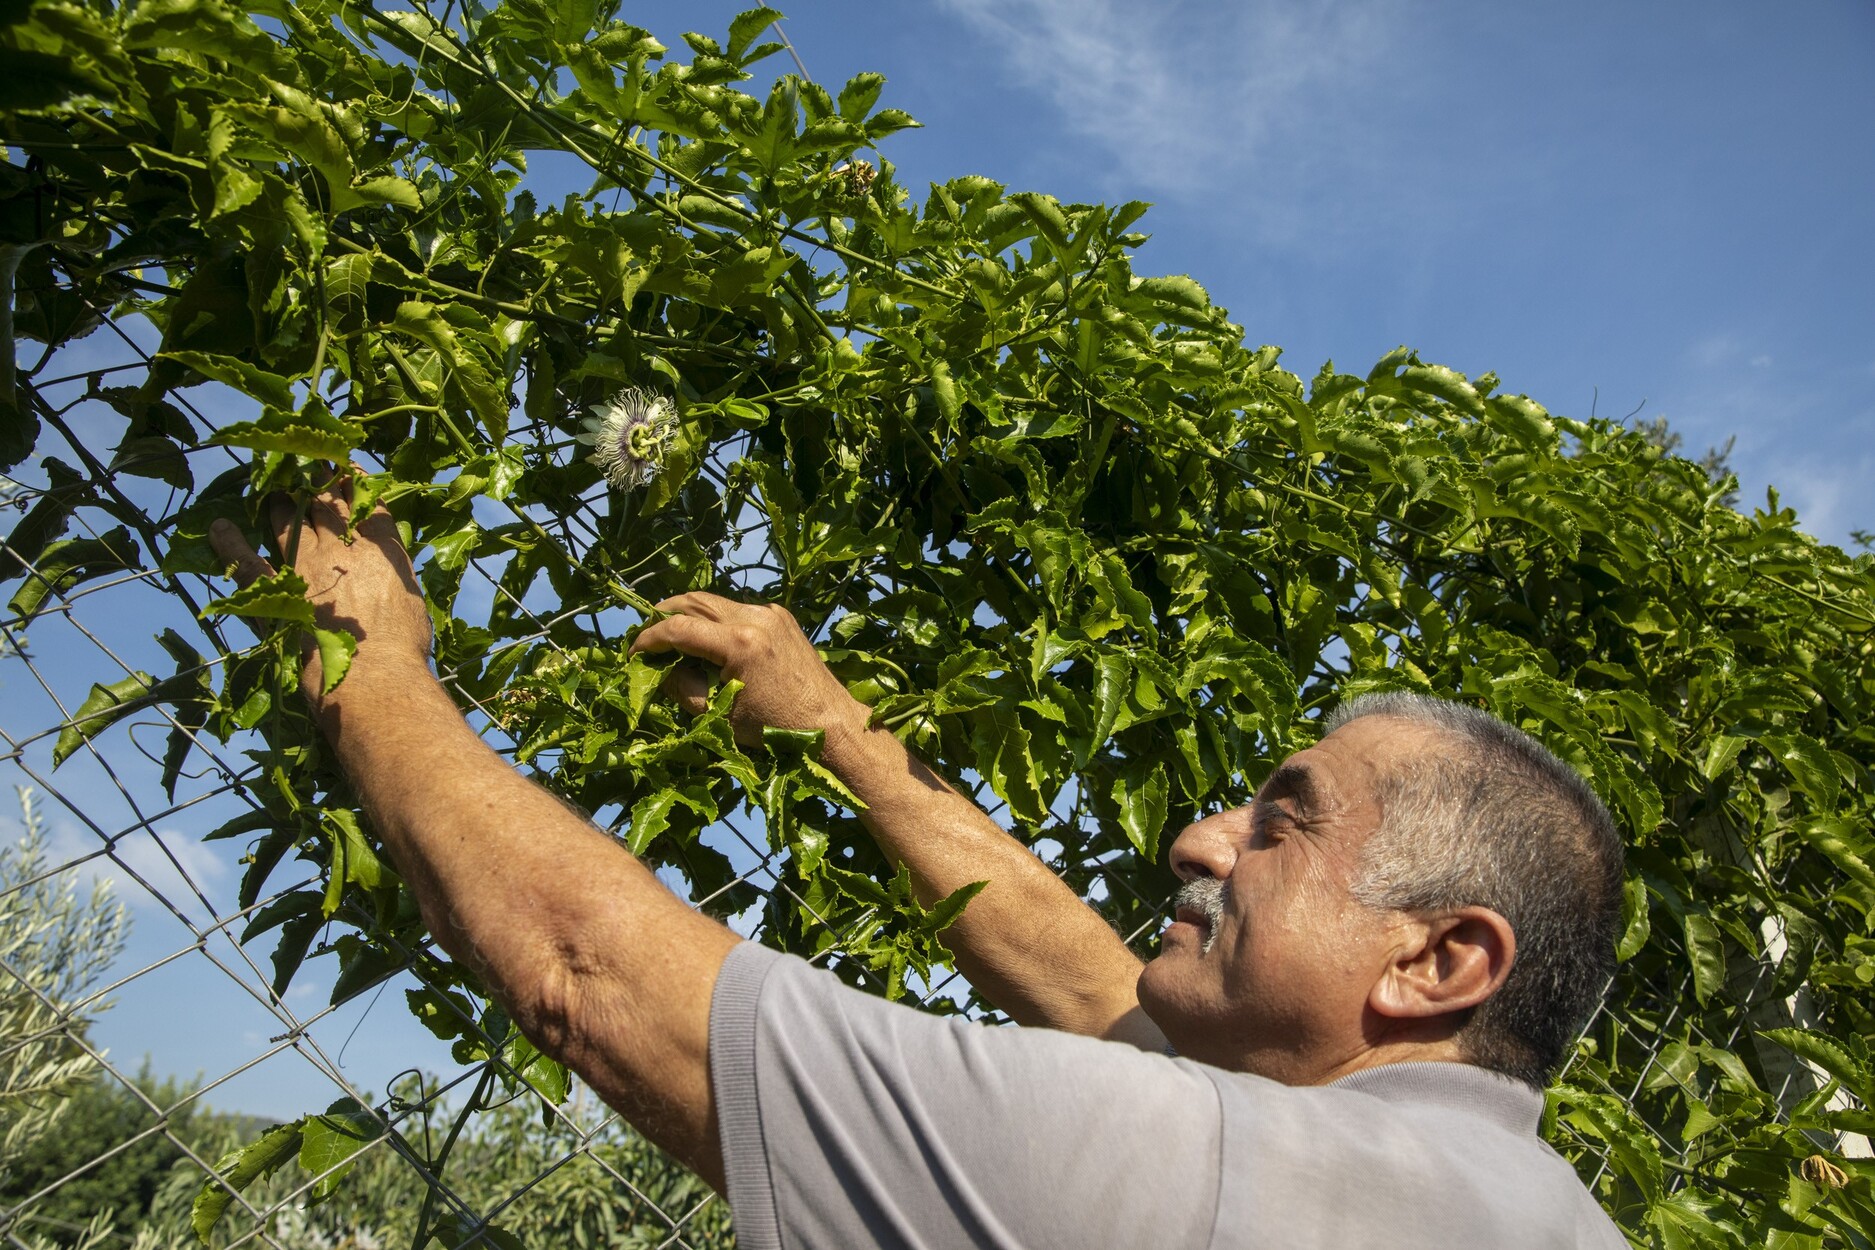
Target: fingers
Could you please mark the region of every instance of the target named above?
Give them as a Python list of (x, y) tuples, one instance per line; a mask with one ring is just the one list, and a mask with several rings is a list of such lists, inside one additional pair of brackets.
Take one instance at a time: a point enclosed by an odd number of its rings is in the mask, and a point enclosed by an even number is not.
[(695, 591), (680, 594), (661, 601), (653, 606), (663, 612), (688, 614), (710, 620), (724, 620), (737, 611), (753, 607), (709, 592)]
[(727, 628), (721, 622), (694, 615), (676, 614), (653, 623), (641, 630), (630, 646), (629, 654), (661, 654), (673, 651), (707, 660), (720, 666), (727, 661), (733, 641)]
[(294, 528), (299, 515), (298, 510), (292, 499), (283, 493), (276, 493), (269, 496), (265, 505), (268, 520), (276, 541), (276, 551), (288, 552)]
[(240, 529), (226, 518), (214, 520), (209, 531), (210, 544), (218, 558), (231, 568), (231, 572), (240, 587), (244, 588), (260, 578), (272, 575), (274, 570), (270, 563), (256, 553)]

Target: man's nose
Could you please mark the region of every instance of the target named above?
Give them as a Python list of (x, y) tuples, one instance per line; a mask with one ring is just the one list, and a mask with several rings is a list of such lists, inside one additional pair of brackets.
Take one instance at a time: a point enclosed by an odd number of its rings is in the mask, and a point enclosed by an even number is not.
[(1174, 841), (1170, 851), (1170, 866), (1179, 878), (1186, 881), (1207, 877), (1221, 880), (1228, 877), (1234, 864), (1238, 848), (1230, 832), (1230, 812), (1220, 812), (1204, 818), (1185, 827)]

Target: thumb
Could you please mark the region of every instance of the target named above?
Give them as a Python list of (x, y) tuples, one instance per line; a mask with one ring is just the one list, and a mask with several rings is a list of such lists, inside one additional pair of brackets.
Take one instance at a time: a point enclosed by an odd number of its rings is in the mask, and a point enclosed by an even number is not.
[(217, 557), (230, 567), (231, 574), (242, 589), (263, 577), (271, 576), (275, 571), (270, 563), (258, 554), (238, 527), (224, 517), (212, 522), (208, 535), (211, 546)]

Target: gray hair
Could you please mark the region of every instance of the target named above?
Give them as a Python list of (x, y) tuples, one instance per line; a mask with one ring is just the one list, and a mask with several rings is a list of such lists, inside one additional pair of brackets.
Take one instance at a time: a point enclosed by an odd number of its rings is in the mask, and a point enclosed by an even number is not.
[(1327, 733), (1366, 716), (1387, 716), (1435, 729), (1449, 748), (1400, 768), (1378, 786), (1386, 817), (1363, 850), (1353, 895), (1371, 908), (1411, 911), (1482, 905), (1502, 915), (1514, 931), (1518, 947), (1510, 974), (1495, 995), (1474, 1008), (1455, 1038), (1470, 1061), (1541, 1089), (1600, 1000), (1611, 977), (1621, 914), (1624, 847), (1610, 814), (1579, 774), (1528, 734), (1475, 707), (1417, 694), (1393, 692), (1359, 696), (1341, 705), (1326, 721)]

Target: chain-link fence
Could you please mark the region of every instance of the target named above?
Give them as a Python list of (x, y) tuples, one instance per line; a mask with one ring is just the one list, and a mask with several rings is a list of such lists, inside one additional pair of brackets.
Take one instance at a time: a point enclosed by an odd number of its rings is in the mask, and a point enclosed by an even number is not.
[[(424, 984), (430, 951), (411, 948), (387, 982), (354, 986), (329, 1004), (276, 990), (267, 937), (244, 944), (242, 933), (275, 902), (317, 882), (316, 874), (240, 901), (230, 895), (248, 839), (201, 840), (260, 810), (248, 788), (257, 768), (238, 740), (218, 745), (162, 704), (115, 718), (108, 732), (75, 733), (101, 706), (90, 693), (159, 668), (160, 636), (199, 637), (210, 655), (200, 672), (239, 660), (244, 647), (193, 610), (219, 593), (208, 577), (161, 572), (163, 539), (153, 536), (149, 566), (68, 585), (60, 566), (29, 569), (24, 584), (42, 585), (0, 623), (6, 767), (28, 798), (23, 831), (39, 828), (39, 854), (4, 884), (8, 901), (108, 877), (135, 907), (135, 951), (74, 980), (47, 975), (45, 943), (13, 942), (0, 957), (10, 1000), (27, 1000), (19, 1031), (0, 1042), (17, 1070), (43, 1074), (4, 1092), (15, 1121), (34, 1109), (48, 1122), (13, 1143), (2, 1218), (12, 1245), (34, 1246), (91, 1237), (94, 1244), (183, 1244), (218, 1157), (270, 1127), (262, 1116), (213, 1112), (227, 1094), (246, 1105), (279, 1107), (259, 1090), (292, 1089), (306, 1104), (273, 1113), (339, 1108), (327, 1121), (342, 1147), (325, 1170), (284, 1169), (268, 1182), (226, 1193), (217, 1245), (386, 1246), (426, 1229), (454, 1244), (483, 1230), (499, 1244), (727, 1245), (727, 1217), (720, 1200), (642, 1141), (585, 1091), (538, 1091), (508, 1037), (484, 1038), (494, 1057), (462, 1065), (443, 1040), (397, 1036), (347, 1064), (343, 1052), (372, 1021), (360, 1007)], [(1621, 981), (1564, 1076), (1594, 1086), (1605, 1067), (1639, 1073), (1633, 1084), (1599, 1088), (1638, 1112), (1663, 1159), (1684, 1166), (1698, 1139), (1646, 1115), (1652, 1097), (1692, 1081), (1689, 1047), (1749, 1059), (1773, 1078), (1779, 1107), (1853, 1104), (1823, 1070), (1761, 1040), (1763, 1030), (1813, 1022), (1809, 989), (1779, 972), (1787, 948), (1775, 919), (1764, 922), (1770, 960), (1737, 969), (1706, 1009), (1690, 1012), (1692, 971), (1671, 985)], [(112, 372), (148, 366), (133, 325), (108, 324), (116, 343), (89, 345), (49, 420), (81, 468), (71, 480), (14, 483), (8, 501), (23, 515), (52, 488), (167, 511), (165, 500), (141, 501), (152, 483), (111, 470), (91, 455), (86, 422)], [(778, 893), (814, 915), (752, 811), (715, 822), (702, 838), (734, 871), (695, 900), (759, 941), (766, 936), (762, 899)], [(1061, 828), (1090, 834), (1080, 846), (1066, 833), (1036, 845), (1055, 870), (1096, 903), (1128, 891), (1134, 947), (1148, 951), (1166, 908), (1102, 869), (1122, 852), (1094, 838), (1092, 817), (1071, 790), (1060, 806)], [(135, 1037), (108, 1052), (97, 1038), (115, 1010), (151, 1028), (162, 1013), (193, 1020), (206, 1053), (227, 1053), (226, 1033), (249, 1037), (239, 1059), (179, 1085), (139, 1071)], [(1549, 1129), (1605, 1197), (1635, 1182), (1605, 1133), (1583, 1134), (1566, 1114)], [(626, 623), (615, 609), (532, 598), (511, 604), (531, 625), (508, 646), (548, 640), (556, 613), (588, 613), (600, 633)], [(738, 517), (739, 583), (759, 595), (775, 562), (762, 525)], [(604, 520), (594, 511), (532, 517), (574, 550), (597, 539)], [(954, 973), (938, 972), (923, 985), (927, 1006), (981, 1013)], [(483, 708), (458, 685), (457, 693), (495, 749), (514, 756), (502, 709)], [(71, 1135), (58, 1110), (89, 1084), (112, 1106)], [(461, 597), (506, 595), (500, 564), (471, 558)], [(1819, 1156), (1867, 1157), (1866, 1138), (1817, 1133)], [(849, 933), (831, 925), (808, 939), (817, 959), (838, 962)], [(197, 477), (236, 464), (230, 452), (191, 452)], [(120, 941), (101, 918), (89, 946), (114, 953)], [(202, 989), (204, 977), (234, 988), (245, 1009)], [(877, 992), (886, 986), (860, 965), (847, 975)], [(180, 734), (193, 748), (179, 771), (170, 753)], [(80, 1158), (49, 1146), (67, 1138), (95, 1152)], [(105, 545), (111, 536), (95, 524), (75, 537)], [(625, 813), (600, 811), (597, 820), (619, 833)], [(110, 914), (80, 893), (71, 906)], [(664, 870), (676, 889), (690, 890), (680, 870)], [(489, 1022), (478, 1002), (465, 1024)], [(439, 1001), (461, 1002), (443, 983)]]
[[(497, 752), (551, 784), (608, 747), (604, 724), (581, 722), (582, 738), (540, 733), (540, 707), (572, 699), (593, 648), (615, 650), (640, 614), (629, 605), (640, 591), (690, 584), (702, 566), (715, 586), (757, 598), (800, 569), (800, 532), (819, 524), (816, 541), (850, 544), (805, 600), (835, 606), (802, 622), (831, 651), (866, 635), (854, 605), (891, 602), (896, 635), (917, 635), (921, 615), (953, 610), (938, 594), (904, 594), (894, 562), (941, 566), (960, 546), (1016, 533), (1021, 489), (1080, 474), (1078, 509), (1096, 476), (1131, 459), (1165, 458), (1108, 489), (1110, 544), (1075, 570), (1075, 547), (1039, 531), (994, 573), (1025, 579), (1040, 620), (1073, 590), (1106, 612), (1101, 630), (1195, 614), (1177, 586), (1148, 604), (1127, 578), (1135, 547), (1170, 544), (1178, 529), (1122, 533), (1140, 511), (1223, 508), (1226, 497), (1281, 536), (1262, 549), (1274, 561), (1291, 548), (1327, 554), (1307, 567), (1298, 560), (1278, 606), (1302, 633), (1311, 619), (1331, 622), (1298, 646), (1300, 684), (1392, 671), (1404, 644), (1377, 641), (1382, 572), (1418, 596), (1428, 621), (1445, 608), (1438, 596), (1473, 575), (1486, 509), (1423, 521), (1437, 533), (1431, 559), (1405, 552), (1404, 535), (1428, 536), (1402, 516), (1433, 496), (1428, 467), (1454, 445), (1439, 443), (1443, 420), (1485, 410), (1478, 391), (1449, 371), (1428, 378), (1407, 418), (1394, 369), (1420, 367), (1400, 352), (1367, 380), (1388, 436), (1422, 440), (1369, 474), (1378, 439), (1353, 426), (1335, 443), (1331, 426), (1363, 380), (1323, 374), (1307, 432), (1283, 431), (1236, 459), (1208, 448), (1196, 421), (1261, 405), (1274, 352), (1251, 353), (1194, 283), (1145, 288), (1120, 260), (1133, 218), (1049, 201), (1007, 202), (988, 180), (961, 180), (931, 202), (943, 228), (924, 235), (914, 213), (875, 197), (890, 173), (852, 157), (872, 132), (845, 130), (843, 164), (809, 176), (777, 157), (828, 224), (824, 241), (754, 212), (749, 135), (657, 146), (657, 177), (625, 127), (591, 147), (593, 117), (554, 98), (547, 82), (517, 82), (538, 68), (500, 39), (521, 40), (522, 18), (484, 42), (511, 59), (478, 61), (459, 42), (454, 5), (421, 30), (355, 5), (340, 16), (398, 49), (372, 68), (379, 78), (346, 79), (356, 58), (330, 29), (268, 26), (281, 48), (305, 45), (307, 70), (389, 134), (426, 132), (414, 65), (453, 125), (504, 90), (490, 152), (511, 141), (575, 152), (616, 203), (627, 187), (647, 216), (611, 235), (590, 221), (582, 204), (556, 222), (561, 235), (517, 244), (532, 218), (512, 185), (481, 185), (478, 155), (407, 193), (437, 215), (476, 218), (476, 196), (511, 218), (437, 260), (437, 237), (405, 232), (392, 179), (358, 176), (354, 195), (377, 185), (387, 217), (347, 242), (320, 233), (304, 290), (319, 289), (321, 352), (294, 376), (321, 378), (328, 329), (360, 358), (347, 362), (355, 410), (381, 405), (390, 380), (429, 404), (432, 442), (456, 457), (426, 481), (430, 448), (396, 464), (417, 439), (395, 449), (374, 426), (378, 456), (358, 453), (362, 469), (442, 502), (424, 521), (425, 588), (441, 605), (437, 670)], [(325, 888), (336, 826), (316, 836), (280, 813), (319, 759), (315, 739), (274, 732), (290, 689), (267, 689), (281, 638), (256, 642), (231, 617), (203, 613), (229, 586), (206, 564), (200, 543), (207, 501), (236, 514), (265, 437), (239, 449), (208, 441), (259, 406), (235, 387), (184, 384), (158, 345), (175, 354), (178, 318), (251, 302), (256, 326), (303, 287), (231, 278), (213, 247), (193, 253), (190, 291), (169, 287), (158, 270), (107, 274), (123, 301), (114, 308), (85, 305), (86, 280), (77, 263), (34, 298), (52, 351), (21, 365), (38, 433), (33, 464), (8, 484), (5, 502), (17, 510), (0, 550), (0, 578), (13, 597), (0, 609), (0, 761), (21, 792), (20, 837), (0, 876), (0, 1229), (11, 1245), (716, 1246), (730, 1242), (724, 1204), (520, 1039), (505, 1016), (396, 913), (396, 892)], [(1875, 949), (1863, 935), (1869, 890), (1863, 832), (1794, 819), (1783, 768), (1834, 803), (1866, 770), (1796, 739), (1770, 703), (1747, 735), (1686, 737), (1700, 748), (1708, 780), (1753, 750), (1776, 810), (1755, 828), (1698, 796), (1664, 795), (1673, 832), (1696, 849), (1697, 870), (1674, 849), (1637, 837), (1623, 964), (1606, 1005), (1589, 1024), (1552, 1097), (1544, 1131), (1638, 1242), (1714, 1246), (1775, 1234), (1792, 1246), (1872, 1244), (1823, 1196), (1860, 1184), (1865, 1195), (1870, 1057), (1852, 1043), (1872, 1032), (1855, 988), (1875, 981)], [(599, 802), (591, 815), (658, 864), (659, 875), (748, 937), (801, 953), (874, 993), (909, 993), (924, 1009), (994, 1018), (944, 965), (892, 962), (877, 942), (889, 909), (823, 893), (799, 862), (804, 843), (779, 835), (746, 793), (720, 810), (708, 794), (691, 796), (710, 816), (693, 838), (659, 840), (658, 823), (674, 819), (671, 798)], [(900, 441), (867, 470), (888, 503), (847, 529), (890, 533), (893, 509), (925, 507), (930, 519), (910, 546), (865, 546), (795, 499), (792, 518), (773, 519), (819, 466), (751, 483), (758, 437), (720, 409), (742, 383), (799, 405), (797, 415), (825, 398), (795, 376), (819, 368), (814, 384), (848, 385), (855, 339), (907, 354), (874, 393), (853, 382), (839, 420)], [(648, 538), (625, 541), (625, 512), (603, 484), (567, 472), (584, 454), (564, 406), (618, 382), (678, 381), (650, 346), (714, 371), (697, 406), (718, 409), (680, 504), (644, 523)], [(955, 777), (998, 819), (1040, 830), (1034, 850), (1145, 955), (1165, 917), (1167, 879), (1140, 854), (1159, 831), (1114, 829), (1116, 787), (1137, 793), (1146, 774), (1096, 782), (1058, 760), (1054, 775), (1073, 775), (1038, 822), (1016, 819), (1005, 798), (1021, 787)], [(510, 350), (502, 375), (527, 376), (527, 401), (465, 389), (489, 373), (427, 300), (460, 302), (484, 320), (563, 335), (522, 361)], [(1299, 718), (1265, 709), (1251, 720), (1225, 705), (1255, 692), (1218, 696), (1201, 717), (1212, 738), (1151, 743), (1163, 816), (1165, 765), (1182, 757), (1212, 762)], [(1035, 450), (987, 453), (960, 485), (944, 455), (898, 427), (950, 420), (956, 449), (973, 455), (986, 441), (1028, 446), (1105, 407), (1105, 432), (1057, 465)], [(1508, 454), (1477, 471), (1459, 501), (1486, 499), (1494, 522), (1527, 521), (1535, 541), (1579, 540), (1590, 519), (1501, 505), (1486, 477), (1537, 455)], [(1368, 503), (1416, 475), (1419, 485), (1358, 537), (1331, 482), (1309, 475), (1328, 451), (1343, 454)], [(991, 312), (1016, 309), (996, 352), (1033, 375), (968, 388), (958, 361)], [(236, 153), (251, 169), (218, 170), (207, 216), (232, 219), (277, 175), (273, 156)], [(887, 876), (855, 824), (827, 806), (814, 854)], [(1048, 651), (1044, 630), (984, 629), (972, 640), (1035, 647), (1025, 661), (1040, 679), (1071, 653)], [(755, 103), (740, 120), (768, 127), (771, 156), (799, 129), (793, 96), (773, 107)], [(1177, 554), (1207, 596), (1230, 598), (1229, 572), (1194, 550)], [(1146, 680), (1164, 708), (1164, 690), (1198, 702), (1218, 669)], [(1715, 921), (1697, 908), (1698, 882), (1723, 881), (1744, 903)], [(550, 500), (487, 487), (505, 473), (579, 488)], [(1203, 774), (1186, 792), (1241, 801), (1253, 776)], [(935, 722), (909, 678), (883, 702), (891, 716)], [(834, 428), (821, 411), (765, 433), (779, 444)], [(855, 325), (843, 336), (807, 334), (838, 295)], [(1141, 401), (1145, 376), (1172, 375), (1170, 418)], [(267, 388), (183, 344), (207, 376)], [(707, 40), (693, 49), (733, 82), (741, 64)], [(980, 232), (973, 252), (908, 250), (917, 240), (949, 242)], [(900, 333), (911, 317), (947, 322), (928, 342)], [(605, 267), (629, 251), (624, 239), (657, 259), (638, 270)], [(474, 267), (515, 269), (485, 299)], [(482, 431), (451, 425), (451, 410), (481, 405)], [(1112, 281), (1107, 302), (1070, 307), (1068, 297)], [(297, 166), (280, 203), (321, 185)], [(601, 69), (635, 74), (648, 92), (642, 53)], [(1136, 319), (1107, 357), (1100, 327)], [(162, 333), (139, 313), (143, 296), (172, 318)], [(989, 767), (1008, 740), (963, 753)], [(859, 83), (857, 116), (876, 100), (879, 83)], [(675, 108), (698, 93), (680, 83), (658, 107)], [(346, 160), (393, 159), (357, 141)], [(800, 262), (804, 256), (839, 256), (832, 274)], [(145, 31), (143, 47), (198, 35)], [(114, 880), (116, 904), (90, 894), (94, 882)], [(1024, 714), (1067, 723), (1044, 699)], [(620, 355), (584, 348), (602, 329)], [(1506, 428), (1549, 424), (1512, 409)], [(1108, 713), (1088, 755), (1118, 730)], [(863, 218), (878, 255), (857, 251)], [(962, 517), (1002, 510), (967, 534)], [(1609, 756), (1599, 782), (1629, 775)], [(1389, 547), (1389, 568), (1356, 560)], [(1619, 743), (1638, 759), (1648, 745), (1636, 735)], [(537, 543), (560, 554), (546, 564), (529, 558)], [(32, 187), (33, 203), (73, 191)], [(1072, 258), (1040, 278), (1041, 257)], [(285, 407), (314, 400), (299, 382)], [(1857, 703), (1855, 691), (1828, 691), (1842, 707)], [(1752, 1116), (1767, 1132), (1754, 1137), (1741, 1125)], [(1140, 665), (1168, 663), (1141, 646)], [(965, 428), (965, 403), (976, 405), (977, 426)]]
[[(425, 1230), (455, 1245), (480, 1233), (504, 1244), (718, 1245), (730, 1240), (722, 1201), (639, 1139), (587, 1091), (538, 1090), (510, 1035), (480, 1037), (495, 1056), (464, 1066), (445, 1041), (404, 1032), (368, 1049), (376, 1067), (343, 1058), (380, 999), (426, 985), (430, 948), (406, 949), (389, 979), (338, 988), (328, 1004), (278, 989), (269, 933), (243, 940), (267, 909), (320, 882), (318, 873), (270, 885), (260, 897), (231, 898), (254, 839), (213, 834), (267, 822), (249, 786), (259, 769), (241, 738), (218, 744), (170, 707), (155, 703), (122, 714), (154, 685), (146, 670), (173, 664), (179, 639), (196, 639), (211, 657), (180, 665), (168, 682), (198, 681), (255, 649), (199, 610), (226, 589), (204, 575), (164, 572), (164, 537), (145, 534), (147, 564), (73, 585), (58, 560), (24, 560), (23, 591), (1, 623), (5, 761), (22, 797), (21, 834), (39, 850), (4, 887), (13, 899), (107, 879), (134, 906), (133, 948), (79, 984), (54, 983), (33, 958), (0, 959), (14, 997), (31, 999), (33, 1027), (1, 1043), (15, 1056), (45, 1051), (67, 1065), (59, 1078), (4, 1092), (14, 1107), (52, 1111), (37, 1143), (15, 1150), (0, 1218), (16, 1246), (89, 1238), (97, 1244), (186, 1244), (221, 1157), (262, 1134), (268, 1117), (214, 1112), (224, 1096), (285, 1115), (272, 1089), (292, 1090), (311, 1112), (338, 1106), (325, 1122), (346, 1146), (325, 1171), (284, 1170), (271, 1182), (221, 1194), (215, 1245), (387, 1245)], [(112, 413), (100, 385), (152, 362), (136, 322), (110, 322), (68, 376), (41, 383), (47, 419), (81, 469), (70, 479), (12, 482), (7, 502), (24, 517), (53, 490), (169, 516), (176, 495), (93, 457), (87, 422)], [(801, 894), (754, 812), (744, 811), (709, 826), (700, 841), (730, 866), (730, 876), (698, 891), (676, 867), (661, 873), (674, 887), (757, 941), (768, 935), (761, 900), (779, 894), (823, 928), (785, 941), (819, 962), (840, 964), (853, 929), (873, 923), (866, 913), (837, 926)], [(1035, 844), (1056, 871), (1096, 904), (1124, 897), (1134, 946), (1149, 946), (1168, 906), (1103, 870), (1118, 855), (1072, 787), (1058, 806), (1059, 836)], [(149, 1027), (164, 1013), (192, 1020), (205, 1054), (225, 1053), (230, 1031), (248, 1038), (239, 1060), (185, 1082), (152, 1080), (136, 1050), (138, 1038), (108, 1051), (97, 1038), (116, 1012)], [(633, 618), (610, 606), (511, 596), (500, 563), (473, 557), (455, 608), (503, 599), (529, 624), (506, 647), (550, 646), (554, 622), (576, 614), (615, 638)], [(729, 580), (754, 598), (770, 587), (776, 559), (761, 518), (731, 517)], [(65, 1131), (56, 1107), (91, 1081), (111, 1111), (84, 1158), (51, 1147)], [(580, 511), (523, 513), (575, 553), (601, 538), (603, 495)], [(495, 750), (515, 757), (506, 709), (483, 706), (442, 663), (441, 674)], [(927, 1008), (989, 1015), (954, 971), (913, 978)], [(197, 480), (240, 466), (232, 451), (207, 448), (189, 453)], [(119, 549), (122, 541), (80, 508), (71, 540)], [(884, 993), (887, 981), (850, 962), (841, 971), (861, 987)], [(1007, 810), (977, 777), (962, 779), (996, 818)], [(229, 420), (182, 403), (205, 433)], [(594, 819), (619, 835), (627, 814), (601, 810)], [(459, 1024), (484, 1029), (486, 1004), (474, 1003)], [(447, 982), (429, 985), (443, 1003), (463, 1002)], [(703, 472), (722, 481), (729, 448)], [(536, 756), (525, 766), (550, 775), (552, 758)], [(72, 907), (108, 913), (115, 904), (75, 901)], [(204, 979), (235, 988), (235, 1004)], [(315, 936), (313, 959), (333, 949)]]

